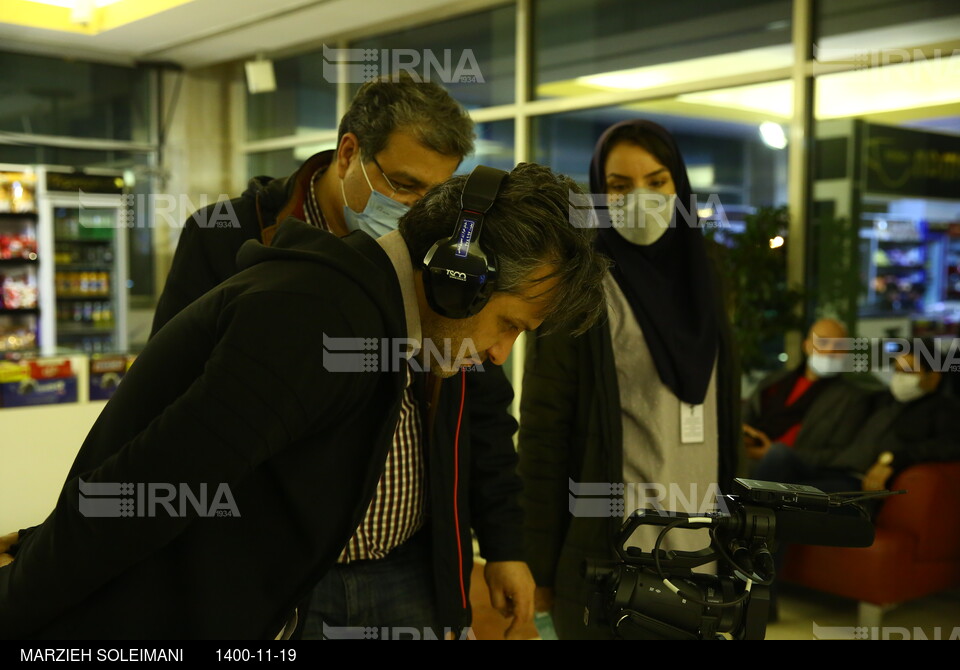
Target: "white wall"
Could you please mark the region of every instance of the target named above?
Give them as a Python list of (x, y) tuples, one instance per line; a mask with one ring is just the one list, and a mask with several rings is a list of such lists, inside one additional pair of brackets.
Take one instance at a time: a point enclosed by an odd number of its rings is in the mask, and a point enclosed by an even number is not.
[(105, 405), (105, 401), (21, 408), (0, 408), (0, 535), (42, 522), (54, 507), (67, 474), (84, 439)]

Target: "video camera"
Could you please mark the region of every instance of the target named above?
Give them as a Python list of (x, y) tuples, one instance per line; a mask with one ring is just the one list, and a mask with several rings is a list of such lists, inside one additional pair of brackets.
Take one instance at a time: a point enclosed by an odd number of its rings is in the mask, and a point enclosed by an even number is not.
[[(895, 493), (887, 491), (865, 494), (861, 492), (828, 494), (814, 487), (736, 478), (732, 494), (721, 497), (719, 507), (725, 511), (695, 515), (659, 510), (637, 510), (624, 523), (614, 545), (619, 561), (586, 560), (581, 572), (594, 588), (585, 613), (586, 625), (610, 626), (618, 639), (764, 639), (768, 615), (769, 589), (775, 577), (774, 554), (780, 545), (790, 543), (854, 547), (869, 547), (874, 541), (874, 527), (869, 514), (858, 504), (861, 500)], [(694, 529), (709, 528), (711, 545), (696, 552), (666, 551), (659, 548), (668, 531), (679, 528)], [(651, 551), (645, 552), (626, 544), (641, 525), (663, 526)], [(696, 573), (693, 569), (717, 561), (717, 574)]]

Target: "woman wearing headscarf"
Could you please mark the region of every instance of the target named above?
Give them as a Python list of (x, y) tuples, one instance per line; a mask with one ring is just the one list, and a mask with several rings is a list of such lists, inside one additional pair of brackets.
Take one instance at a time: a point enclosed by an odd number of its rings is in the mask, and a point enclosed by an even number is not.
[[(582, 336), (536, 335), (529, 340), (522, 396), (519, 449), (527, 534), (527, 559), (538, 585), (538, 613), (549, 612), (560, 639), (611, 637), (610, 627), (584, 627), (583, 616), (592, 586), (580, 575), (584, 558), (615, 560), (614, 541), (624, 518), (639, 507), (695, 513), (711, 509), (719, 490), (726, 491), (732, 480), (740, 437), (740, 377), (718, 275), (700, 226), (685, 165), (674, 139), (663, 127), (643, 119), (619, 123), (606, 130), (597, 143), (590, 168), (591, 193), (605, 194), (609, 209), (598, 207), (598, 246), (613, 262), (606, 282), (607, 318)], [(660, 548), (691, 551), (710, 545), (705, 531), (677, 529), (665, 536)], [(660, 527), (642, 526), (629, 543), (650, 553)], [(609, 514), (599, 517), (597, 492), (596, 483), (610, 484)]]

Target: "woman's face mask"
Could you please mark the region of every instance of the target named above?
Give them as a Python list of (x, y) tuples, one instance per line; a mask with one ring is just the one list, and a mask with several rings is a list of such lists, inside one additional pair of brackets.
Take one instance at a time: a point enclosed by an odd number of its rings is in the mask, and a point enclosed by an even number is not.
[(604, 166), (605, 188), (612, 227), (627, 241), (642, 246), (651, 245), (661, 239), (668, 228), (675, 223), (676, 187), (669, 169), (648, 150), (630, 141), (626, 140), (618, 142), (610, 148)]
[(658, 241), (674, 222), (676, 194), (665, 195), (645, 188), (638, 188), (624, 196), (621, 204), (609, 204), (609, 210), (612, 226), (627, 241), (642, 246), (648, 246)]

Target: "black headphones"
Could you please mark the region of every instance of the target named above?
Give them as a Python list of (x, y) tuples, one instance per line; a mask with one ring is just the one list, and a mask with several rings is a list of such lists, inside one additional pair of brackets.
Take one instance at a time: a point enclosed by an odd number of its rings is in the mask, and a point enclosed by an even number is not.
[(508, 172), (481, 165), (474, 168), (466, 180), (461, 196), (461, 209), (453, 236), (437, 241), (422, 260), (424, 265), (423, 282), (426, 297), (432, 309), (442, 316), (457, 319), (466, 318), (476, 314), (484, 307), (493, 292), (498, 272), (495, 257), (484, 252), (479, 243), (484, 216), (496, 199), (501, 184)]

